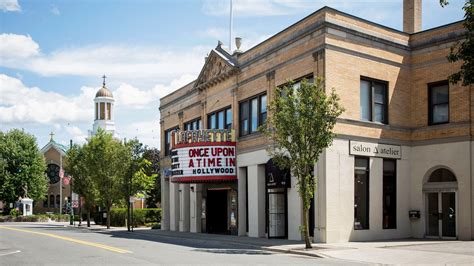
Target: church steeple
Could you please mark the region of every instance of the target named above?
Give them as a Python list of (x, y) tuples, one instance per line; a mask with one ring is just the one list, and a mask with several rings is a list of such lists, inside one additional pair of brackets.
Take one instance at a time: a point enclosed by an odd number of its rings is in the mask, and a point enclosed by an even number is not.
[(103, 81), (103, 85), (97, 92), (94, 99), (95, 105), (95, 117), (94, 121), (93, 130), (90, 134), (95, 135), (97, 132), (98, 128), (101, 128), (108, 132), (113, 134), (115, 133), (114, 112), (114, 98), (112, 93), (106, 86), (106, 78), (105, 73), (102, 77)]

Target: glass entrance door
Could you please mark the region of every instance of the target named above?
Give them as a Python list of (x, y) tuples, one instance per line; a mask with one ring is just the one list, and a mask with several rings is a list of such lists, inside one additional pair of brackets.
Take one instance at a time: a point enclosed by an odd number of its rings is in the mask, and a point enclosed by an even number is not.
[(285, 192), (274, 192), (272, 193), (268, 193), (268, 238), (282, 238), (286, 237), (286, 222), (287, 218), (285, 205), (286, 205)]
[(456, 192), (431, 192), (427, 194), (427, 237), (456, 238)]
[(442, 220), (442, 237), (456, 237), (456, 207), (455, 192), (442, 192), (441, 195)]

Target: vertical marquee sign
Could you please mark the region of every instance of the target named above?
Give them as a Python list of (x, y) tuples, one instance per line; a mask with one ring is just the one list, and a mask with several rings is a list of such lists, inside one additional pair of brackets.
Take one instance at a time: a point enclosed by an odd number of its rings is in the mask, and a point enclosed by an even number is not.
[(232, 181), (237, 180), (236, 173), (236, 149), (235, 136), (233, 130), (219, 129), (205, 129), (203, 130), (181, 131), (176, 131), (172, 133), (171, 142), (172, 174), (172, 182), (183, 183), (196, 183), (215, 182)]

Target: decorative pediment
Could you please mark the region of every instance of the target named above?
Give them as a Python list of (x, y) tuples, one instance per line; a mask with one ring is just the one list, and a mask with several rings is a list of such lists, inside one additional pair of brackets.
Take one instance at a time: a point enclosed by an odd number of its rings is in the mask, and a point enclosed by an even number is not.
[(235, 63), (234, 58), (225, 51), (219, 44), (216, 49), (211, 50), (202, 69), (194, 86), (200, 89), (203, 89), (209, 86), (211, 86), (226, 79), (232, 75), (236, 72), (238, 68)]

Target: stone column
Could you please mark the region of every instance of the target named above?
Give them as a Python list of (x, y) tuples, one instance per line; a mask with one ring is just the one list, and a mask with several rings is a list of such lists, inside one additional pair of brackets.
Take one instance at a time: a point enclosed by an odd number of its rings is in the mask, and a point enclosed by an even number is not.
[(189, 232), (190, 230), (190, 185), (188, 184), (180, 184), (179, 187), (180, 202), (179, 215), (179, 231), (182, 232)]
[(161, 200), (162, 212), (161, 229), (164, 230), (170, 230), (170, 184), (169, 180), (166, 180), (166, 178), (164, 174), (164, 171), (162, 171), (161, 178)]
[(191, 209), (190, 218), (190, 231), (196, 233), (200, 233), (201, 231), (201, 224), (202, 202), (202, 184), (192, 184), (190, 187), (190, 205)]
[(246, 236), (247, 234), (247, 224), (246, 226), (247, 218), (246, 207), (247, 199), (246, 194), (247, 172), (247, 168), (245, 167), (239, 167), (237, 171), (238, 177), (238, 235), (241, 236)]
[(249, 205), (248, 203), (249, 211), (249, 236), (254, 237), (265, 237), (265, 171), (265, 167), (262, 165), (254, 165), (248, 167), (248, 189)]
[(299, 229), (302, 224), (303, 220), (302, 207), (302, 202), (298, 192), (297, 185), (297, 180), (293, 175), (291, 178), (291, 188), (288, 189), (288, 240), (303, 240), (302, 235)]
[(175, 183), (174, 183), (170, 181), (170, 191), (169, 189), (170, 197), (170, 230), (173, 231), (178, 231), (179, 229), (179, 184)]

